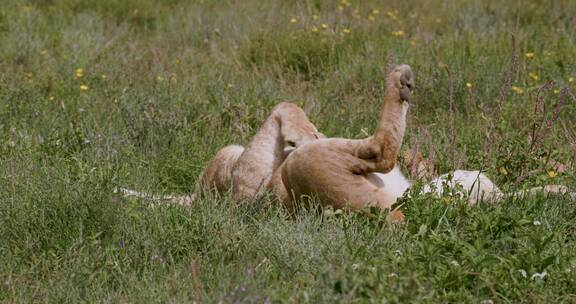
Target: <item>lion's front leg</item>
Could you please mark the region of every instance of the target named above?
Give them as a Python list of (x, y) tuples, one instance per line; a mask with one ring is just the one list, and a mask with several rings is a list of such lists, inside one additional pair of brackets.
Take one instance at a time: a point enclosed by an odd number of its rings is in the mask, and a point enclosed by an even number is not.
[(356, 149), (357, 157), (374, 162), (375, 166), (374, 171), (370, 171), (365, 173), (375, 172), (386, 173), (390, 171), (394, 168), (396, 161), (402, 142), (406, 126), (406, 118), (412, 91), (414, 88), (414, 81), (411, 68), (407, 65), (398, 65), (387, 78), (387, 90), (385, 95), (383, 108), (377, 128), (374, 135), (364, 140)]

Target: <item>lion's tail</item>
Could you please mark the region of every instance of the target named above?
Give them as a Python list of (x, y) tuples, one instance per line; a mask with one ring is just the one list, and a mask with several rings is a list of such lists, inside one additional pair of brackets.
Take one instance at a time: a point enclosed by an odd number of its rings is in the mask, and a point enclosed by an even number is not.
[(167, 203), (170, 204), (189, 206), (193, 203), (197, 195), (194, 193), (187, 195), (172, 195), (174, 194), (166, 195), (161, 195), (146, 193), (124, 188), (117, 188), (113, 191), (116, 193), (119, 193), (126, 197), (133, 197), (145, 200), (156, 206)]
[(512, 194), (514, 196), (520, 197), (525, 196), (534, 196), (539, 193), (550, 194), (565, 195), (569, 196), (572, 200), (576, 200), (576, 192), (572, 192), (568, 187), (561, 185), (545, 185), (547, 186), (535, 187), (525, 190), (519, 191)]

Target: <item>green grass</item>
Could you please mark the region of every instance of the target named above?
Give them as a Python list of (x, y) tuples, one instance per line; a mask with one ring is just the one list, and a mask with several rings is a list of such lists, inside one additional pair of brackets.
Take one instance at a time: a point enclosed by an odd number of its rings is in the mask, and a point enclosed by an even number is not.
[[(33, 0), (4, 0), (0, 6), (0, 302), (182, 302), (413, 302), (576, 303), (576, 205), (563, 197), (512, 198), (499, 205), (468, 207), (456, 199), (413, 195), (402, 200), (408, 223), (399, 227), (387, 225), (380, 214), (341, 214), (322, 209), (302, 210), (293, 216), (266, 197), (240, 206), (227, 197), (202, 199), (190, 207), (163, 206), (156, 208), (112, 194), (114, 187), (123, 186), (156, 193), (184, 193), (192, 191), (198, 173), (218, 148), (231, 143), (247, 143), (276, 102), (293, 101), (305, 108), (311, 119), (325, 135), (360, 138), (373, 130), (380, 110), (388, 55), (412, 66), (418, 83), (404, 145), (418, 146), (433, 159), (440, 174), (459, 167), (484, 170), (505, 190), (555, 183), (574, 187), (576, 101), (570, 94), (576, 94), (576, 66), (576, 4), (572, 1), (349, 1), (337, 1)], [(509, 85), (505, 80), (514, 52), (517, 58)], [(562, 163), (567, 169), (553, 177), (553, 161)], [(543, 141), (531, 148), (533, 128)], [(502, 107), (498, 108), (501, 88), (505, 89)], [(549, 81), (554, 81), (549, 88), (538, 89)], [(566, 85), (571, 93), (558, 93)], [(531, 277), (546, 272), (544, 279)], [(561, 100), (558, 116), (553, 113)]]

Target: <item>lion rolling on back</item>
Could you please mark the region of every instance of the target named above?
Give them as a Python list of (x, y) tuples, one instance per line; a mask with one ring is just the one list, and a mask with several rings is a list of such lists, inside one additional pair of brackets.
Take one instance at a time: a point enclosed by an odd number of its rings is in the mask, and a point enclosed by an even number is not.
[[(309, 120), (303, 110), (294, 104), (283, 102), (276, 106), (247, 146), (229, 145), (219, 150), (200, 175), (198, 183), (202, 188), (219, 193), (230, 192), (236, 201), (249, 201), (264, 190), (272, 191), (286, 207), (292, 207), (302, 196), (315, 197), (323, 205), (358, 210), (370, 206), (389, 210), (411, 185), (395, 163), (402, 143), (406, 124), (406, 117), (414, 85), (412, 70), (408, 65), (398, 65), (387, 78), (387, 89), (378, 125), (373, 136), (363, 139), (325, 138)], [(441, 196), (445, 185), (458, 191), (472, 205), (480, 201), (495, 202), (502, 200), (506, 195), (480, 171), (455, 170), (452, 174), (446, 174), (432, 180), (423, 188), (422, 193), (434, 192)], [(190, 204), (195, 198), (195, 194), (184, 196), (155, 196), (121, 188), (122, 194), (158, 201), (163, 200), (180, 204)], [(549, 185), (515, 193), (517, 195), (533, 195), (540, 192), (567, 194), (576, 200), (576, 195), (563, 186)], [(424, 165), (425, 159), (420, 155), (414, 155), (418, 161), (417, 173), (431, 179), (431, 173)], [(389, 221), (404, 221), (404, 216), (400, 210), (390, 210), (388, 217)], [(292, 148), (290, 153), (285, 152), (287, 146)]]

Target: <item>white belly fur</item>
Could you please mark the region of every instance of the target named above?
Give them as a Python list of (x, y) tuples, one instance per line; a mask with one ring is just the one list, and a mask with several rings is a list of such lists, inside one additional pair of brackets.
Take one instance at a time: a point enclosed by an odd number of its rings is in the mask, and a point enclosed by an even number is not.
[(371, 173), (366, 176), (369, 181), (373, 184), (380, 188), (384, 188), (388, 192), (396, 198), (401, 197), (404, 193), (411, 185), (411, 184), (402, 173), (398, 167), (394, 167), (394, 169), (388, 173), (384, 174), (380, 173)]
[[(456, 170), (451, 174), (453, 178), (449, 179), (450, 174), (444, 174), (425, 185), (421, 193), (428, 193), (435, 192), (439, 196), (443, 196), (445, 188), (445, 184), (452, 189), (457, 189), (456, 194), (463, 198), (467, 198), (470, 204), (475, 204), (481, 200), (492, 202), (497, 200), (502, 197), (502, 193), (498, 187), (484, 174), (479, 171)], [(386, 174), (378, 173), (371, 173), (366, 176), (368, 180), (379, 188), (383, 188), (392, 195), (397, 198), (401, 197), (411, 185), (411, 184), (398, 167), (395, 167), (392, 171)]]

